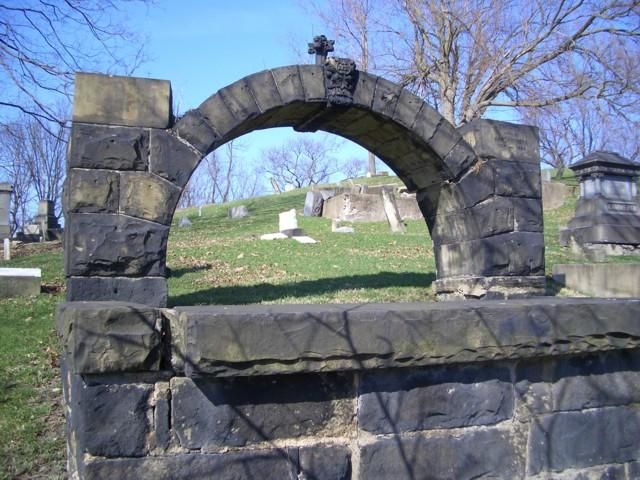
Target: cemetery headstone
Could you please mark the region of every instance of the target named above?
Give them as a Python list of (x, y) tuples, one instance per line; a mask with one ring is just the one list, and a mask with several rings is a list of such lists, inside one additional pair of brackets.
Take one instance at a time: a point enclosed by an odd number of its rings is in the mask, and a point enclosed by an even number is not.
[(40, 294), (41, 282), (41, 269), (37, 268), (0, 268), (0, 298), (7, 298), (23, 296), (33, 296)]
[(293, 209), (286, 211), (279, 214), (279, 232), (290, 237), (303, 235), (303, 231), (298, 226), (296, 215), (296, 209)]
[(602, 255), (618, 255), (640, 252), (640, 206), (637, 196), (637, 180), (640, 173), (640, 165), (615, 153), (600, 151), (590, 154), (580, 161), (570, 167), (580, 179), (580, 196), (576, 205), (575, 215), (560, 233), (560, 243), (564, 246), (571, 246), (575, 251), (598, 257)]
[(11, 234), (10, 223), (9, 219), (10, 205), (10, 197), (13, 190), (13, 186), (8, 183), (0, 183), (0, 239), (10, 238)]
[(384, 211), (392, 232), (397, 233), (405, 233), (406, 228), (401, 218), (393, 193), (386, 189), (382, 189), (382, 198)]
[(187, 217), (183, 216), (180, 220), (178, 226), (181, 227), (188, 227), (192, 226), (192, 223)]
[(240, 205), (233, 207), (229, 208), (228, 213), (228, 217), (232, 219), (237, 219), (247, 217), (249, 216), (249, 212), (246, 206), (244, 205)]

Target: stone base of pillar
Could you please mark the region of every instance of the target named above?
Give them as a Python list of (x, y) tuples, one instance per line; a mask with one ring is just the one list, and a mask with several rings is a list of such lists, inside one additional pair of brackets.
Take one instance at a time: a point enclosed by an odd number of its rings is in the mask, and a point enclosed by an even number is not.
[(495, 276), (493, 277), (454, 277), (435, 280), (433, 285), (438, 299), (443, 300), (478, 299), (495, 299), (522, 298), (546, 295), (546, 281), (544, 276)]

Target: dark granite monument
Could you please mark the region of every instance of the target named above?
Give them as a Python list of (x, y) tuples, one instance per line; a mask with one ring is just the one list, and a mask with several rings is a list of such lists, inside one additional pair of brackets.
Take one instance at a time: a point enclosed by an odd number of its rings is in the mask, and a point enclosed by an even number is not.
[[(640, 300), (557, 299), (540, 297), (505, 299), (544, 291), (544, 254), (537, 131), (531, 127), (481, 120), (457, 130), (420, 99), (398, 85), (365, 72), (354, 72), (349, 62), (316, 65), (297, 65), (258, 72), (219, 91), (177, 120), (171, 115), (171, 85), (166, 81), (77, 74), (65, 201), (65, 261), (68, 301), (58, 309), (56, 325), (63, 344), (61, 359), (67, 431), (69, 477), (76, 479), (356, 480), (445, 479), (640, 478)], [(334, 132), (356, 141), (386, 162), (416, 195), (433, 239), (437, 268), (436, 289), (442, 298), (485, 298), (427, 304), (203, 306), (166, 309), (166, 240), (180, 193), (202, 157), (222, 144), (251, 130), (278, 126)]]
[(590, 154), (580, 161), (570, 167), (580, 181), (580, 196), (577, 203), (575, 215), (560, 233), (560, 243), (564, 246), (571, 246), (574, 250), (590, 255), (614, 255), (640, 253), (640, 204), (638, 200), (637, 181), (640, 174), (640, 165), (612, 152), (599, 151)]

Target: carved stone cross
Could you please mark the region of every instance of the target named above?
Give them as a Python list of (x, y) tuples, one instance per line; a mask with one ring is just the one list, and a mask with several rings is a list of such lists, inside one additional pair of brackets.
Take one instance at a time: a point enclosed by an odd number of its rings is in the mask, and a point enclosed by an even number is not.
[(315, 54), (315, 65), (324, 65), (326, 58), (328, 53), (334, 51), (334, 40), (328, 40), (325, 35), (318, 35), (320, 36), (315, 36), (312, 43), (308, 43), (308, 54)]

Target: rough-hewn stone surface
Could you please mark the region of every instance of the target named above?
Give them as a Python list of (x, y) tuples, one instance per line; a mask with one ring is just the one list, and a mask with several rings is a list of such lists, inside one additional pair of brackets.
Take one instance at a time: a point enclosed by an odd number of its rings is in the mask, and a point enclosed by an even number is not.
[(190, 454), (182, 454), (162, 457), (130, 458), (111, 460), (96, 459), (87, 465), (85, 476), (86, 480), (102, 480), (108, 478), (130, 479), (179, 480), (208, 479), (233, 480), (298, 480), (295, 458), (297, 451), (278, 450), (258, 451), (248, 452), (198, 455)]
[(492, 368), (487, 366), (477, 367), (432, 368), (428, 370), (388, 370), (383, 373), (371, 371), (363, 376), (359, 399), (358, 418), (360, 428), (375, 434), (390, 434), (399, 431), (404, 432), (443, 428), (451, 428), (494, 424), (511, 417), (513, 409), (513, 396), (509, 370), (503, 367)]
[(176, 206), (182, 192), (181, 188), (153, 174), (141, 173), (121, 173), (120, 202), (120, 212), (126, 215), (140, 218), (168, 225), (170, 224)]
[(640, 413), (637, 408), (623, 407), (612, 407), (592, 411), (578, 412), (562, 412), (542, 416), (533, 422), (528, 444), (536, 446), (531, 451), (528, 461), (528, 473), (537, 474), (542, 471), (557, 471), (569, 468), (585, 467), (602, 464), (626, 462), (640, 458)]
[(73, 121), (77, 122), (140, 127), (165, 128), (169, 127), (172, 119), (171, 102), (171, 87), (170, 82), (162, 80), (83, 73), (76, 73), (75, 83)]
[(105, 301), (109, 300), (142, 304), (154, 307), (165, 307), (167, 303), (167, 280), (163, 277), (148, 277), (138, 278), (116, 277), (67, 277), (66, 301)]
[(74, 405), (74, 414), (79, 416), (78, 429), (79, 440), (85, 452), (98, 456), (117, 457), (144, 456), (147, 452), (146, 443), (146, 437), (150, 429), (147, 413), (148, 408), (148, 400), (152, 389), (151, 385), (100, 385), (85, 387), (78, 404)]
[(66, 181), (64, 198), (66, 211), (74, 213), (117, 213), (119, 205), (120, 185), (120, 175), (115, 171), (97, 170), (70, 169)]
[(96, 373), (158, 370), (160, 364), (161, 344), (161, 320), (158, 310), (142, 305), (128, 304), (113, 302), (73, 302), (60, 305), (56, 319), (56, 330), (62, 338), (64, 350), (67, 356), (68, 368), (73, 373)]
[(539, 136), (537, 127), (525, 125), (520, 125), (494, 120), (476, 120), (458, 129), (463, 137), (479, 156), (487, 158), (496, 158), (504, 160), (533, 163), (537, 167), (540, 160), (539, 155)]
[(92, 214), (69, 214), (66, 218), (65, 247), (66, 275), (71, 276), (146, 276), (165, 276), (165, 257), (168, 232), (168, 227), (144, 220), (118, 215)]
[(151, 478), (162, 480), (184, 480), (212, 478), (223, 480), (347, 480), (351, 478), (350, 458), (349, 449), (341, 446), (319, 445), (307, 448), (290, 448), (278, 450), (255, 450), (251, 452), (242, 452), (219, 454), (182, 454), (163, 457), (132, 458), (122, 459), (96, 459), (87, 464), (86, 473), (86, 480), (112, 478), (132, 479)]
[(69, 168), (85, 168), (117, 170), (137, 170), (142, 171), (146, 170), (148, 164), (149, 146), (148, 130), (140, 128), (126, 127), (119, 127), (74, 123), (71, 130), (70, 147), (67, 160)]
[(174, 357), (184, 359), (186, 367), (178, 362), (174, 367), (189, 374), (204, 373), (224, 376), (266, 374), (302, 371), (317, 371), (450, 363), (506, 358), (566, 354), (614, 348), (634, 348), (639, 345), (640, 327), (635, 320), (640, 314), (640, 300), (614, 301), (595, 299), (569, 299), (539, 298), (530, 300), (450, 302), (431, 304), (345, 305), (186, 307), (177, 308), (171, 323)]
[[(197, 166), (202, 156), (199, 152), (195, 151), (182, 141), (168, 132), (153, 130), (150, 136), (150, 147), (151, 159), (150, 170), (157, 175), (168, 180), (180, 187), (184, 187), (187, 183), (192, 173)], [(204, 142), (213, 142), (216, 138), (209, 138)]]
[(514, 479), (523, 477), (524, 463), (518, 455), (514, 440), (508, 431), (495, 428), (481, 430), (475, 430), (463, 436), (452, 434), (444, 434), (432, 436), (416, 436), (401, 438), (387, 438), (361, 448), (359, 480), (389, 480), (422, 478), (468, 480), (480, 478), (493, 478)]
[(353, 415), (352, 386), (350, 378), (337, 375), (315, 375), (311, 376), (294, 376), (223, 380), (174, 378), (171, 383), (172, 413), (172, 426), (178, 437), (181, 446), (190, 449), (216, 450), (222, 447), (241, 446), (279, 439), (318, 435), (333, 436), (349, 427)]

